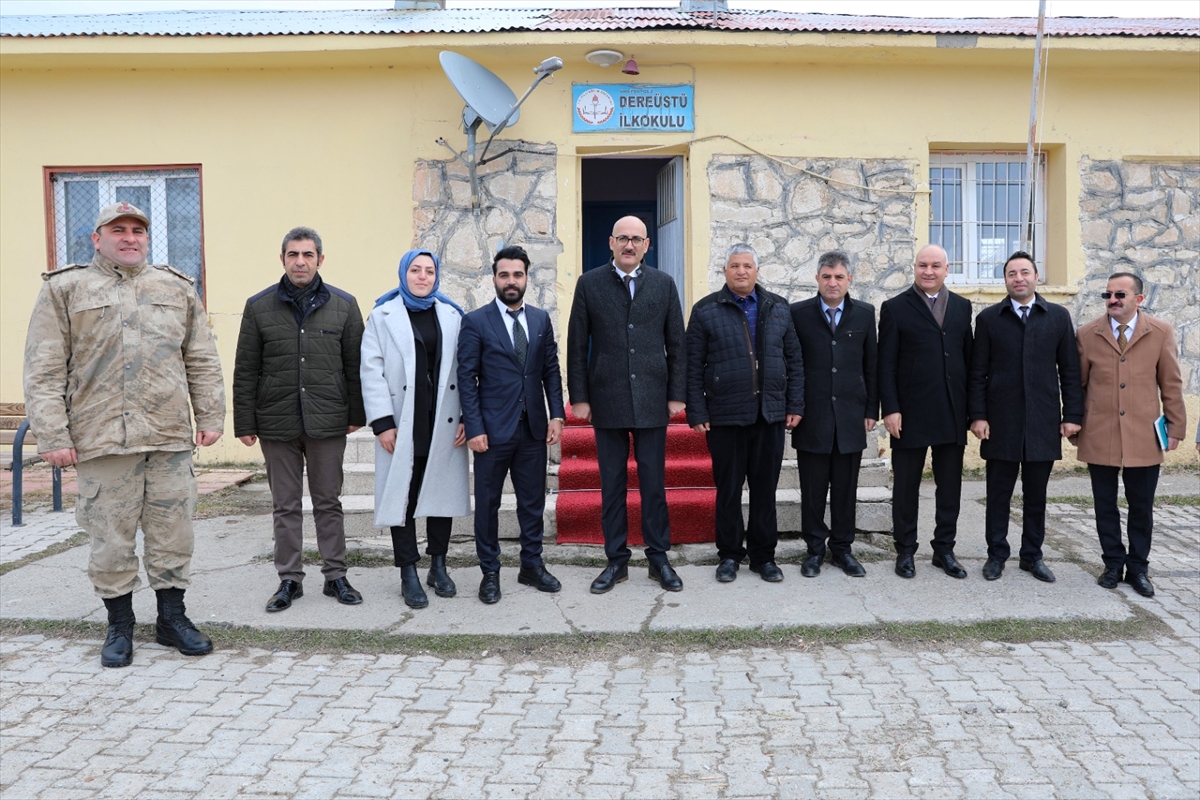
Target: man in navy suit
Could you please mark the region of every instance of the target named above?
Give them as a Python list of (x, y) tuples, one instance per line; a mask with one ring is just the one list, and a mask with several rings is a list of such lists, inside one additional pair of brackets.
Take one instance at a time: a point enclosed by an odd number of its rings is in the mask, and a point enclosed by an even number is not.
[(511, 245), (497, 252), (492, 267), (497, 299), (465, 316), (458, 338), (458, 383), (468, 447), (474, 452), (476, 550), (483, 575), (478, 595), (486, 605), (500, 601), (498, 515), (505, 478), (510, 472), (517, 502), (521, 549), (518, 582), (545, 592), (559, 592), (562, 584), (545, 569), (542, 559), (543, 518), (546, 489), (547, 446), (560, 441), (565, 414), (556, 344), (548, 313), (524, 303), (530, 260), (523, 248)]

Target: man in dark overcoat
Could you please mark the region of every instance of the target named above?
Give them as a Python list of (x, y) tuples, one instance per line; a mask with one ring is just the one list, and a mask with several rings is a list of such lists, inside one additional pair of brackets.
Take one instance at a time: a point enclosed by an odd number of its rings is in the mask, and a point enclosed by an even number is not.
[(931, 243), (920, 250), (914, 265), (914, 286), (881, 304), (879, 334), (879, 387), (884, 424), (891, 437), (893, 476), (893, 533), (897, 554), (895, 572), (906, 579), (915, 576), (914, 556), (918, 546), (917, 526), (920, 483), (927, 453), (932, 451), (936, 509), (932, 564), (956, 579), (967, 575), (953, 555), (961, 497), (962, 467), (967, 429), (966, 385), (972, 349), (971, 302), (944, 287), (950, 269), (945, 250)]
[(602, 494), (602, 521), (608, 565), (590, 586), (593, 593), (605, 593), (627, 578), (627, 564), (631, 554), (627, 546), (627, 462), (632, 435), (639, 480), (642, 531), (649, 563), (649, 577), (669, 591), (680, 591), (683, 583), (668, 561), (670, 534), (665, 488), (665, 452), (668, 419), (684, 409), (686, 369), (682, 309), (673, 278), (641, 262), (650, 244), (644, 222), (630, 215), (617, 221), (610, 237), (612, 261), (581, 276), (576, 285), (568, 326), (567, 349), (568, 389), (573, 414), (594, 424)]
[(1009, 257), (1003, 270), (1008, 297), (978, 314), (968, 386), (968, 408), (972, 432), (981, 440), (980, 453), (986, 461), (987, 491), (985, 533), (989, 555), (982, 572), (987, 581), (1000, 578), (1011, 551), (1007, 539), (1012, 495), (1019, 471), (1022, 482), (1022, 533), (1019, 568), (1048, 583), (1056, 579), (1043, 560), (1047, 485), (1053, 463), (1062, 457), (1060, 440), (1079, 431), (1084, 409), (1074, 326), (1067, 308), (1046, 301), (1035, 292), (1039, 274), (1032, 256), (1019, 250)]
[[(877, 346), (874, 306), (848, 296), (853, 274), (848, 254), (837, 250), (823, 254), (817, 262), (817, 296), (791, 305), (791, 315), (803, 350), (805, 415), (793, 432), (801, 494), (801, 533), (809, 549), (800, 569), (805, 578), (818, 576), (828, 541), (829, 560), (853, 578), (865, 575), (865, 569), (850, 551), (855, 536), (858, 476), (867, 433), (875, 429), (878, 417)], [(831, 500), (830, 527), (824, 523), (827, 494)]]

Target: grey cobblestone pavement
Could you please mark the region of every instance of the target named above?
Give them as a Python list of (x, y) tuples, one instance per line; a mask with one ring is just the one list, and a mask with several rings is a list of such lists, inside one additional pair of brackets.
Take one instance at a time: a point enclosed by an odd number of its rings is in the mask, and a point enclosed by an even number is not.
[[(1123, 797), (1194, 798), (1200, 795), (1200, 605), (1196, 509), (1192, 506), (1158, 510), (1151, 570), (1159, 594), (1147, 601), (1123, 586), (1115, 591), (1148, 620), (1163, 619), (1171, 632), (1147, 640), (929, 643), (879, 641), (779, 647), (648, 649), (609, 658), (571, 657), (523, 661), (486, 655), (455, 659), (421, 654), (298, 653), (258, 649), (222, 650), (195, 660), (138, 640), (134, 666), (116, 671), (99, 667), (96, 641), (29, 635), (0, 636), (0, 794), (4, 798), (332, 798), (425, 797), (451, 798), (1016, 797)], [(1093, 566), (1100, 559), (1090, 512), (1069, 504), (1051, 507), (1053, 546)]]

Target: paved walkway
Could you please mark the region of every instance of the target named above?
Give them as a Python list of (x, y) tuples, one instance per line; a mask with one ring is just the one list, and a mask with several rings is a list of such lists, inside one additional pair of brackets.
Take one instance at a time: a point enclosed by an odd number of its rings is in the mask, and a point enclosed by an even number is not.
[[(575, 593), (578, 605), (623, 613), (635, 604), (686, 603), (693, 618), (731, 607), (769, 604), (780, 614), (801, 605), (808, 625), (836, 616), (839, 594), (856, 583), (863, 604), (885, 604), (910, 592), (1004, 592), (991, 597), (989, 619), (1011, 619), (1032, 605), (1037, 618), (1062, 619), (1058, 607), (1075, 593), (1085, 600), (1073, 619), (1161, 619), (1170, 633), (1126, 641), (973, 642), (921, 644), (867, 640), (852, 644), (716, 649), (649, 644), (628, 655), (598, 657), (561, 647), (553, 657), (437, 657), (415, 651), (380, 654), (223, 649), (196, 660), (139, 640), (133, 668), (108, 671), (98, 666), (97, 642), (32, 635), (0, 637), (0, 792), (5, 798), (64, 797), (544, 797), (1124, 797), (1193, 798), (1200, 794), (1200, 610), (1195, 507), (1160, 510), (1152, 559), (1157, 598), (1145, 601), (1123, 586), (1111, 592), (1077, 579), (1075, 558), (1094, 568), (1099, 554), (1088, 512), (1066, 505), (1051, 508), (1054, 585), (1045, 587), (1012, 567), (1000, 582), (985, 584), (978, 574), (981, 506), (967, 499), (959, 548), (972, 573), (968, 581), (952, 581), (919, 559), (917, 580), (903, 583), (880, 561), (857, 583), (828, 572), (807, 581), (790, 565), (784, 584), (770, 587), (744, 571), (734, 585), (716, 585), (709, 567), (692, 567), (683, 594), (666, 595), (639, 575), (601, 599), (569, 584), (558, 598), (510, 589), (499, 606), (487, 609), (471, 596), (466, 569), (456, 570), (463, 594), (411, 615), (445, 631), (457, 605), (505, 630), (521, 621), (499, 611), (520, 604), (533, 624)], [(268, 625), (308, 608), (335, 614), (396, 605), (393, 569), (352, 570), (364, 587), (380, 572), (381, 587), (358, 609), (341, 609), (315, 590)], [(47, 579), (78, 569), (80, 548), (15, 569), (0, 579), (0, 616), (13, 619), (12, 592), (40, 568)], [(263, 552), (262, 518), (201, 522), (201, 536), (240, 553), (243, 537)], [(243, 586), (222, 604), (260, 606), (269, 577), (255, 577), (251, 603)], [(195, 591), (194, 619), (218, 613), (217, 600)], [(212, 563), (196, 584), (216, 581), (221, 567)], [(1057, 482), (1051, 495), (1084, 494)], [(968, 484), (967, 498), (981, 495), (981, 484)], [(55, 619), (81, 618), (65, 608)], [(399, 620), (383, 630), (409, 630)]]

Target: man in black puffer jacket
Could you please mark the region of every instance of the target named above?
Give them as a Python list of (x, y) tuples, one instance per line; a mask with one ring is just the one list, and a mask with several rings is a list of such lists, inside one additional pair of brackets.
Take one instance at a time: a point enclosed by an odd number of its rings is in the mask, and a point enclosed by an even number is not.
[(235, 435), (248, 447), (260, 441), (274, 505), (275, 564), (281, 583), (265, 608), (269, 612), (282, 611), (302, 595), (302, 478), (306, 463), (319, 549), (323, 558), (324, 594), (350, 606), (363, 601), (346, 579), (344, 521), (340, 498), (343, 482), (343, 460), (347, 434), (366, 424), (358, 366), (364, 323), (356, 299), (351, 295), (323, 282), (317, 272), (324, 260), (321, 239), (314, 229), (298, 226), (285, 235), (280, 258), (285, 272), (279, 283), (249, 298), (244, 310), (236, 354), (233, 389)]
[[(784, 431), (797, 427), (804, 412), (804, 383), (802, 353), (786, 299), (757, 286), (758, 269), (756, 252), (747, 244), (736, 244), (728, 251), (724, 273), (727, 285), (694, 305), (686, 334), (687, 370), (687, 419), (695, 431), (706, 433), (716, 487), (716, 540), (720, 562), (715, 574), (719, 582), (733, 582), (742, 559), (749, 555), (750, 569), (767, 581), (780, 582), (784, 576), (774, 560), (778, 537), (775, 496), (784, 449)], [(748, 481), (750, 501), (748, 526), (744, 524), (741, 509), (741, 488)]]

